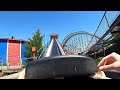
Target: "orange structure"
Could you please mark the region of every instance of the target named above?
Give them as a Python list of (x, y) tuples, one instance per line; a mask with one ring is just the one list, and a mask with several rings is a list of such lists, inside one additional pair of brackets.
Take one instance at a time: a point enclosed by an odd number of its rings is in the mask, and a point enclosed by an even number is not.
[(58, 39), (58, 34), (51, 34), (51, 39)]
[(32, 47), (33, 58), (34, 56), (33, 60), (35, 60), (36, 54), (36, 47)]

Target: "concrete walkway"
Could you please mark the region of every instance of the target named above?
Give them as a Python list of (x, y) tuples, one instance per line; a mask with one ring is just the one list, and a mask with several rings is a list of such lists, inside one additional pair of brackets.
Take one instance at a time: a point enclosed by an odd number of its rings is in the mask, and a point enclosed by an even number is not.
[(23, 70), (17, 73), (16, 73), (9, 75), (0, 77), (0, 79), (23, 79), (23, 74), (24, 76), (25, 69), (23, 69)]
[(21, 72), (17, 73), (5, 76), (1, 77), (0, 78), (1, 79), (18, 79), (20, 73)]

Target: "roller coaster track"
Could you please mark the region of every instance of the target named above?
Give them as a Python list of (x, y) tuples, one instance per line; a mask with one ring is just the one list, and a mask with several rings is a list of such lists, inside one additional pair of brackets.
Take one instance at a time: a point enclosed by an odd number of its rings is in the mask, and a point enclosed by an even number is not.
[[(108, 22), (109, 18), (108, 19), (109, 15), (107, 18), (107, 15), (106, 14), (110, 12), (108, 11), (109, 12), (106, 11), (103, 16), (94, 34), (95, 35), (97, 35), (96, 33), (102, 32), (100, 30), (102, 29), (100, 29), (105, 23), (105, 21), (107, 25), (106, 26), (107, 29), (105, 30), (104, 28), (104, 33), (103, 34), (97, 42), (92, 46), (91, 47), (88, 51), (88, 52), (91, 51), (96, 51), (94, 50), (98, 48), (95, 48), (96, 46), (103, 45), (107, 43), (108, 43), (108, 42), (112, 37), (111, 33), (115, 28), (119, 23), (120, 25), (120, 11), (117, 12), (114, 16), (111, 21)], [(92, 39), (91, 37), (91, 40), (88, 45), (89, 46), (90, 42), (91, 44)], [(102, 22), (104, 22), (103, 24), (102, 26)], [(104, 41), (104, 42), (101, 41), (105, 40)], [(98, 35), (98, 36), (99, 36), (100, 35)], [(106, 39), (106, 37), (107, 37), (107, 38)]]

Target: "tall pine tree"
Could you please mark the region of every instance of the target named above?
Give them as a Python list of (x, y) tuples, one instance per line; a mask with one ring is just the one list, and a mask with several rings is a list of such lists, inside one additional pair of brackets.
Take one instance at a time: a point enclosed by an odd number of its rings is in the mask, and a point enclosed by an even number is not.
[(43, 41), (42, 43), (42, 41), (43, 37), (41, 36), (40, 29), (38, 28), (35, 34), (33, 34), (32, 38), (28, 38), (28, 39), (30, 41), (25, 43), (26, 52), (24, 52), (25, 57), (29, 58), (32, 57), (32, 47), (36, 47), (36, 51), (38, 51), (42, 46)]

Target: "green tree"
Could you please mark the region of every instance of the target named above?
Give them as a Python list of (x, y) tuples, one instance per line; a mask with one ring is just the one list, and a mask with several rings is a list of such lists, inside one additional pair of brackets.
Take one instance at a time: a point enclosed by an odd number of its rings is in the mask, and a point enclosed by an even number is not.
[[(38, 51), (42, 46), (43, 41), (42, 43), (43, 36), (42, 38), (41, 34), (39, 28), (38, 28), (35, 34), (33, 34), (32, 38), (28, 38), (29, 42), (26, 42), (25, 45), (26, 52), (24, 52), (25, 57), (29, 58), (32, 57), (32, 47), (36, 47), (36, 51)], [(31, 60), (31, 59), (30, 58), (30, 60)]]

